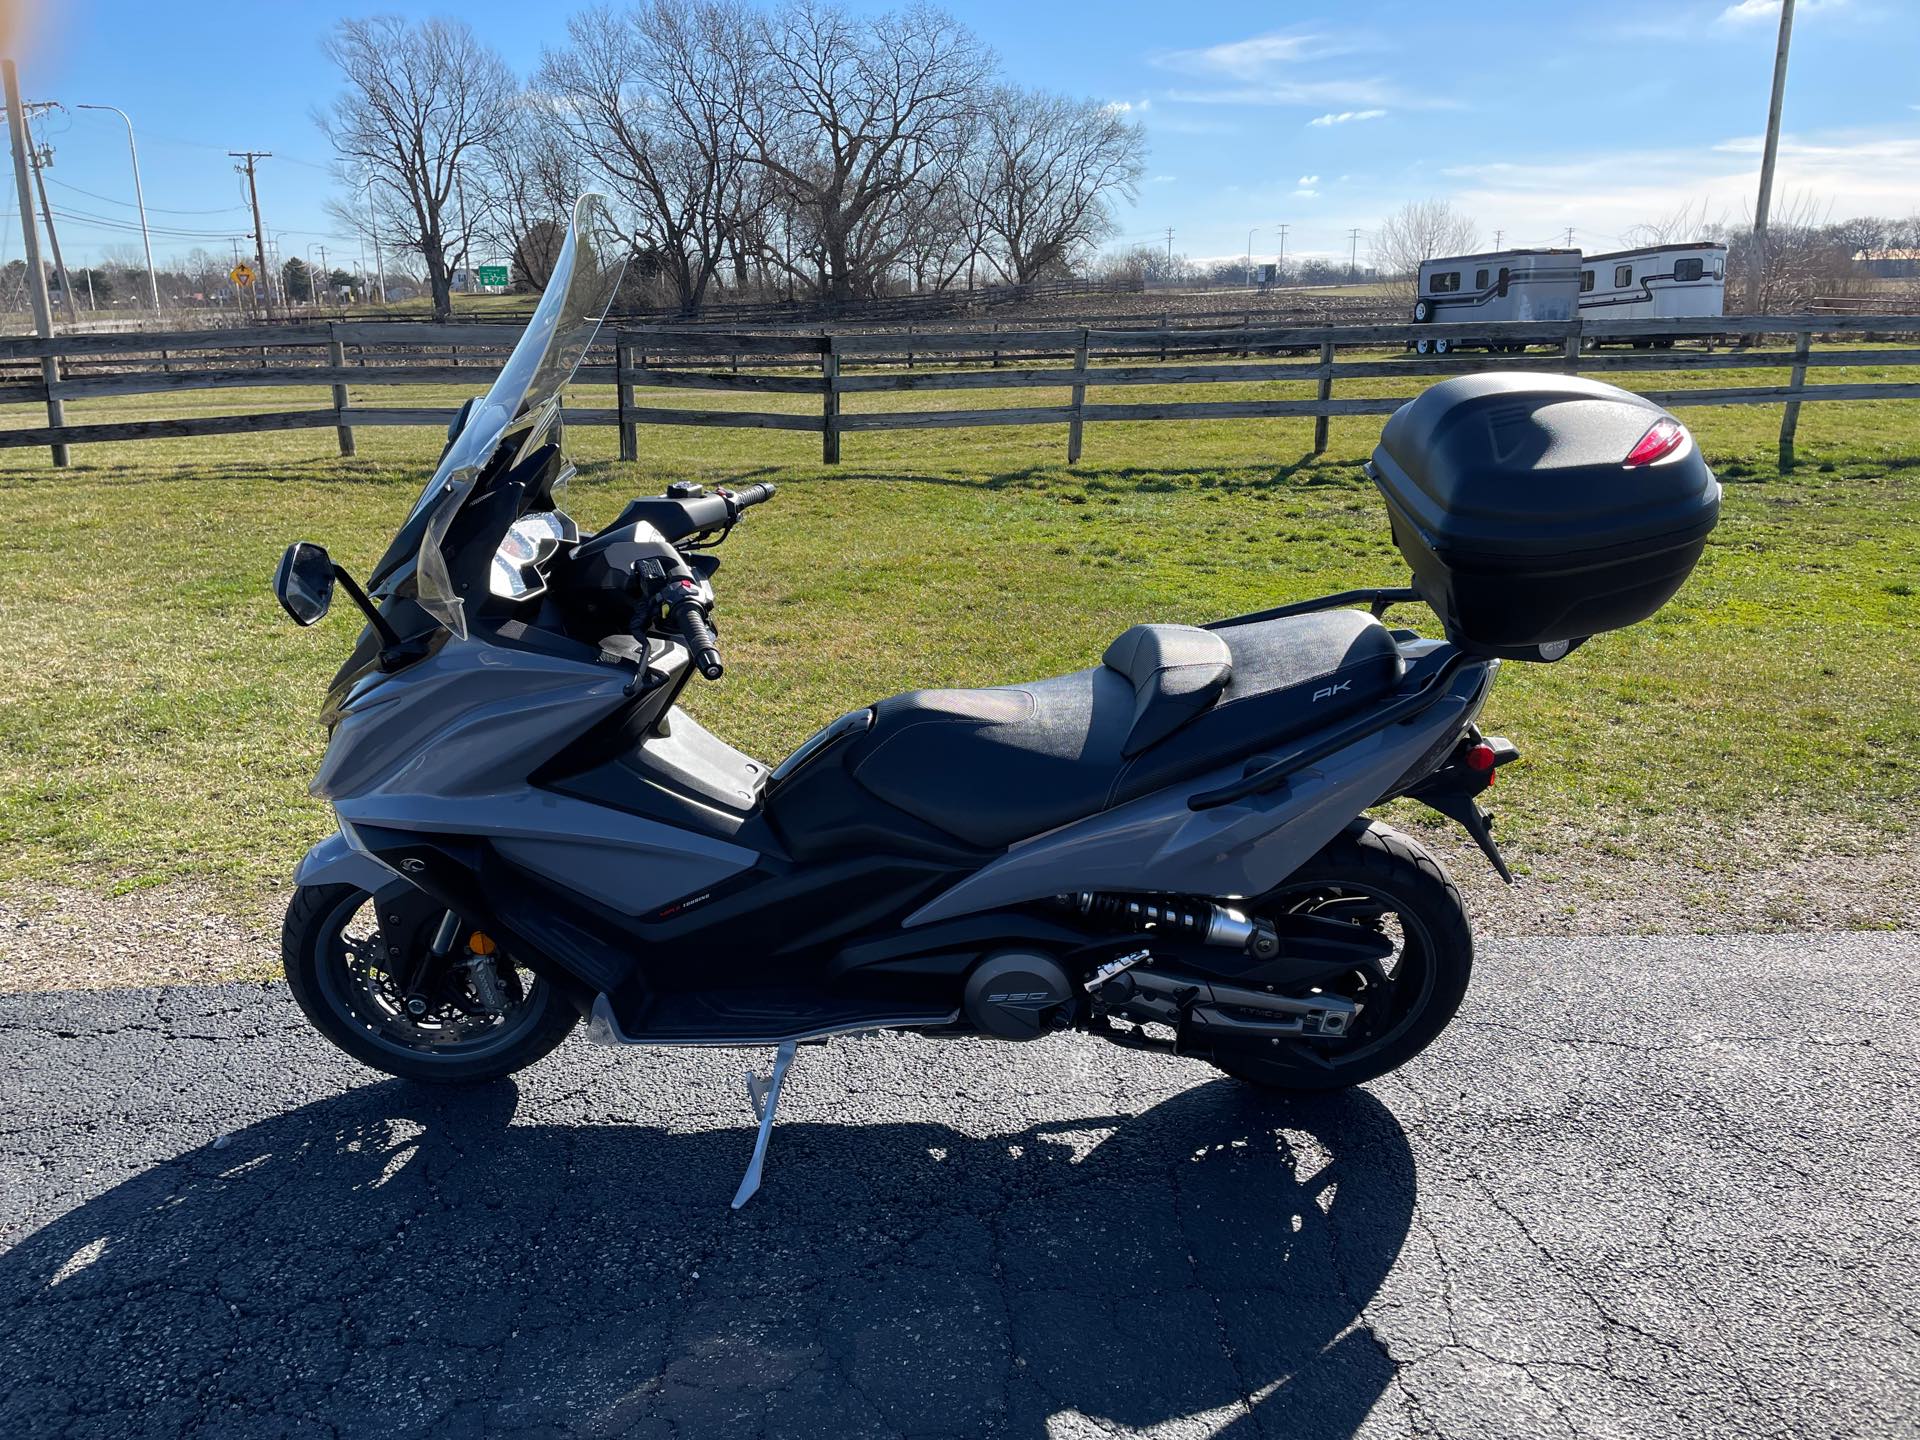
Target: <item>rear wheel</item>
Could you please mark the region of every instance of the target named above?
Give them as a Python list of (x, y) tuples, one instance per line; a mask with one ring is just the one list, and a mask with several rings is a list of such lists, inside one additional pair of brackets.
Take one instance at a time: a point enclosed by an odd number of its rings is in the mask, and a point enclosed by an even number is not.
[(350, 886), (316, 886), (299, 889), (289, 907), (283, 929), (283, 963), (292, 995), (315, 1027), (343, 1051), (365, 1064), (401, 1078), (438, 1083), (481, 1083), (504, 1077), (545, 1056), (565, 1038), (579, 1019), (576, 1011), (553, 987), (515, 963), (505, 952), (474, 953), (463, 929), (439, 978), (412, 995), (406, 986), (441, 917), (429, 914), (390, 949), (380, 930), (369, 892)]
[(1461, 895), (1431, 854), (1408, 836), (1377, 822), (1357, 822), (1279, 887), (1249, 907), (1257, 914), (1306, 913), (1347, 922), (1390, 938), (1394, 949), (1376, 971), (1354, 971), (1318, 988), (1358, 1002), (1363, 1008), (1347, 1034), (1337, 1039), (1302, 1039), (1236, 1047), (1216, 1046), (1211, 1058), (1221, 1070), (1244, 1081), (1278, 1091), (1329, 1091), (1360, 1084), (1394, 1070), (1425, 1049), (1450, 1022), (1465, 994), (1472, 966), (1472, 936)]

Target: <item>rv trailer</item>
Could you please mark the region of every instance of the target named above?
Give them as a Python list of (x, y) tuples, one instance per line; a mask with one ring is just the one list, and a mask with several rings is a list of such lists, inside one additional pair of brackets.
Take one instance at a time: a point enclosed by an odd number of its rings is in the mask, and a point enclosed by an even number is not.
[[(1578, 302), (1579, 314), (1586, 319), (1623, 319), (1721, 316), (1724, 312), (1727, 248), (1717, 243), (1699, 242), (1646, 247), (1585, 257), (1581, 271)], [(1671, 348), (1671, 337), (1647, 338), (1620, 336), (1613, 339), (1631, 339), (1636, 348)]]
[[(1418, 323), (1453, 323), (1483, 321), (1565, 321), (1575, 317), (1581, 260), (1578, 249), (1507, 250), (1501, 252), (1427, 260), (1420, 266), (1413, 318)], [(1418, 339), (1413, 344), (1419, 354), (1444, 354), (1463, 345), (1483, 345), (1489, 349), (1522, 350), (1525, 343), (1479, 339)]]

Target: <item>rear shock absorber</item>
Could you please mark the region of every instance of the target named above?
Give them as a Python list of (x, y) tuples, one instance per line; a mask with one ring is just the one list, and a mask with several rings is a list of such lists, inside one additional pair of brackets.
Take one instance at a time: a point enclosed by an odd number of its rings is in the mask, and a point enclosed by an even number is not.
[(1278, 953), (1278, 939), (1271, 927), (1209, 899), (1174, 895), (1081, 892), (1057, 897), (1063, 903), (1089, 919), (1135, 931), (1157, 930), (1174, 933), (1205, 944), (1243, 950), (1265, 959)]

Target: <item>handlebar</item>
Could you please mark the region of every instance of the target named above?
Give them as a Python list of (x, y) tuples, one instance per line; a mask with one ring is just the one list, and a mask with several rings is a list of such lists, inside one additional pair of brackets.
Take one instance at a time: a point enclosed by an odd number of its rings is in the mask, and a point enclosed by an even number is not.
[(705, 614), (697, 603), (691, 602), (678, 607), (674, 612), (680, 631), (693, 657), (693, 662), (705, 678), (711, 681), (720, 679), (724, 672), (724, 665)]
[(724, 664), (703, 603), (691, 579), (681, 578), (670, 582), (661, 599), (680, 633), (696, 667), (709, 682), (720, 679), (724, 673)]
[(737, 510), (743, 510), (771, 499), (777, 491), (776, 484), (764, 482), (733, 489), (724, 489), (721, 493), (730, 495)]

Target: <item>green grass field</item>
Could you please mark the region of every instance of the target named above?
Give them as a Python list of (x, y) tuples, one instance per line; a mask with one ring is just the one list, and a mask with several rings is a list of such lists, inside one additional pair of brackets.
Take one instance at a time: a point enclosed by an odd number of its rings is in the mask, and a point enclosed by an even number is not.
[[(1310, 420), (1089, 425), (1083, 464), (1065, 467), (1063, 426), (847, 435), (842, 466), (821, 467), (816, 436), (761, 431), (643, 428), (639, 464), (615, 463), (612, 429), (577, 430), (574, 508), (587, 526), (672, 479), (777, 478), (783, 491), (725, 546), (720, 588), (728, 677), (690, 695), (697, 715), (742, 748), (773, 758), (849, 706), (917, 685), (979, 685), (1080, 668), (1135, 620), (1193, 621), (1354, 585), (1401, 581), (1380, 502), (1360, 470), (1380, 422), (1336, 419), (1327, 456), (1309, 456)], [(325, 743), (313, 713), (354, 628), (345, 616), (303, 633), (281, 618), (266, 582), (290, 539), (317, 538), (357, 572), (377, 558), (436, 456), (440, 436), (425, 430), (362, 429), (357, 460), (336, 458), (331, 431), (81, 447), (63, 473), (39, 450), (0, 450), (0, 883), (116, 891), (186, 880), (243, 907), (259, 903), (330, 820), (304, 790)], [(1683, 411), (1727, 488), (1724, 521), (1689, 588), (1652, 623), (1596, 640), (1561, 665), (1506, 667), (1488, 716), (1526, 757), (1501, 779), (1502, 834), (1525, 871), (1566, 877), (1597, 865), (1658, 877), (1711, 902), (1808, 863), (1821, 887), (1901, 853), (1920, 774), (1920, 403), (1807, 405), (1795, 472), (1776, 472), (1777, 406)], [(70, 405), (74, 422), (325, 404), (324, 392), (275, 389)], [(1058, 403), (1049, 390), (848, 397), (847, 409)], [(1307, 385), (1269, 384), (1100, 392), (1101, 400), (1303, 396)], [(810, 409), (809, 398), (674, 393), (643, 395), (642, 403)], [(456, 391), (360, 391), (361, 404), (453, 403)], [(1421, 381), (1343, 382), (1341, 394), (1406, 394)], [(1696, 377), (1714, 384), (1768, 384), (1781, 370)], [(1893, 923), (1884, 905), (1863, 905), (1843, 923)], [(1820, 381), (1904, 377), (1864, 368), (1823, 372)], [(1633, 376), (1641, 388), (1680, 388), (1690, 376)], [(43, 424), (32, 407), (13, 407), (0, 424)], [(1763, 913), (1793, 924), (1791, 895)]]

